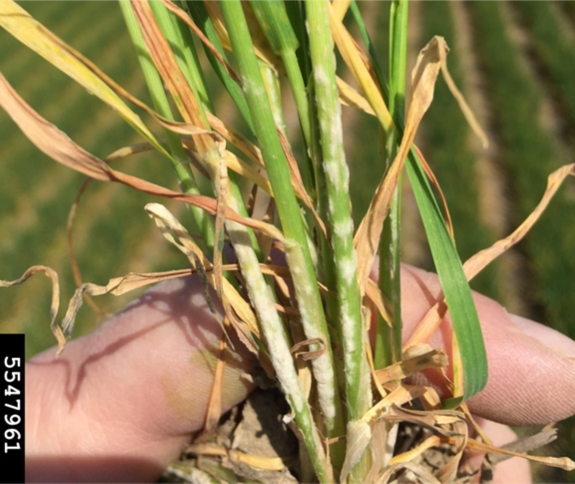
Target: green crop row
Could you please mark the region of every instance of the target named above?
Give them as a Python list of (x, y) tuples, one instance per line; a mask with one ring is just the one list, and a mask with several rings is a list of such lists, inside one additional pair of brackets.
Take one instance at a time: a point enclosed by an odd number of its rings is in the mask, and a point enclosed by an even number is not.
[[(477, 38), (483, 39), (477, 43), (484, 69), (489, 79), (489, 91), (495, 111), (493, 115), (499, 129), (502, 156), (513, 193), (517, 213), (522, 219), (532, 210), (542, 195), (548, 174), (564, 162), (555, 148), (550, 135), (539, 124), (542, 94), (520, 60), (520, 51), (510, 40), (502, 15), (502, 5), (495, 2), (471, 2), (466, 4), (473, 14)], [(530, 286), (524, 288), (525, 300), (539, 305), (542, 310), (537, 316), (546, 320), (551, 325), (575, 337), (575, 327), (571, 324), (575, 306), (573, 298), (564, 296), (575, 292), (575, 261), (572, 256), (575, 245), (575, 232), (569, 228), (575, 210), (573, 198), (568, 196), (568, 188), (564, 187), (558, 194), (542, 218), (533, 229), (522, 246), (528, 258), (529, 269), (533, 276)], [(561, 425), (562, 438), (557, 446), (563, 456), (572, 449), (572, 442), (569, 438), (569, 432), (573, 433), (573, 424), (571, 419)], [(573, 477), (561, 471), (545, 471), (545, 477), (555, 482), (569, 482)]]
[[(48, 159), (34, 148), (2, 112), (0, 117), (3, 139), (10, 139), (2, 149), (1, 179), (9, 180), (0, 196), (0, 231), (4, 236), (0, 244), (0, 260), (2, 264), (2, 278), (18, 277), (26, 267), (35, 264), (51, 265), (60, 272), (63, 305), (74, 289), (65, 246), (65, 227), (69, 208), (83, 178)], [(0, 68), (31, 104), (88, 150), (102, 156), (125, 144), (138, 141), (138, 137), (106, 107), (25, 48), (11, 45), (15, 41), (3, 32), (0, 41), (3, 52), (15, 52), (19, 63), (14, 63), (12, 55), (2, 59)], [(82, 200), (76, 231), (79, 262), (85, 279), (104, 284), (109, 278), (129, 271), (130, 254), (139, 253), (139, 247), (156, 234), (156, 230), (143, 211), (143, 206), (149, 199), (127, 188), (94, 183)], [(49, 3), (32, 5), (39, 20), (63, 27), (54, 29), (137, 96), (145, 98), (143, 82), (136, 69), (135, 53), (125, 33), (119, 12), (110, 13), (109, 4), (94, 2), (85, 5), (72, 3), (64, 25), (55, 6), (63, 4)], [(25, 331), (27, 335), (27, 355), (32, 354), (54, 343), (48, 328), (49, 283), (39, 278), (21, 287), (0, 291), (0, 306), (2, 310), (2, 331)], [(143, 159), (118, 164), (144, 177), (163, 184), (173, 184), (173, 177), (163, 161), (146, 155)], [(78, 329), (92, 327), (95, 317), (88, 311), (82, 311)], [(155, 266), (168, 267), (184, 263), (175, 255), (159, 263), (152, 253)], [(119, 307), (119, 302), (113, 301), (103, 305), (109, 310)], [(152, 251), (166, 252), (161, 246), (156, 250), (152, 244)], [(158, 234), (157, 242), (163, 245), (163, 239)]]
[[(515, 196), (518, 216), (522, 219), (537, 205), (545, 187), (547, 175), (564, 162), (554, 145), (550, 134), (543, 129), (539, 121), (542, 104), (542, 94), (529, 76), (525, 66), (519, 62), (519, 51), (508, 38), (501, 13), (501, 6), (496, 3), (469, 3), (474, 16), (478, 36), (483, 39), (477, 46), (490, 82), (489, 86), (500, 136), (502, 155)], [(573, 232), (563, 228), (573, 211), (573, 203), (568, 199), (567, 191), (563, 190), (552, 203), (547, 212), (528, 237), (525, 246), (531, 259), (537, 287), (529, 289), (531, 294), (547, 309), (549, 318), (566, 331), (575, 331), (567, 326), (574, 309), (572, 300), (563, 297), (557, 287), (562, 286), (568, 294), (571, 287), (575, 287), (575, 280), (571, 277), (574, 261), (568, 257), (574, 245)]]
[[(469, 140), (471, 136), (470, 130), (455, 99), (440, 75), (435, 89), (434, 100), (423, 124), (423, 151), (443, 190), (453, 221), (455, 238), (460, 256), (463, 261), (494, 242), (493, 235), (480, 219), (479, 198), (479, 188), (477, 184), (475, 161), (477, 154), (471, 150)], [(443, 36), (452, 49), (448, 59), (448, 67), (457, 86), (463, 88), (463, 78), (455, 45), (457, 41), (451, 13), (450, 2), (422, 2), (422, 15), (425, 20), (421, 27), (421, 44), (427, 42), (435, 35)], [(473, 281), (472, 287), (492, 297), (498, 298), (496, 282), (495, 266), (490, 266)]]
[[(556, 107), (560, 107), (562, 112), (567, 118), (568, 129), (571, 134), (575, 123), (575, 91), (572, 86), (575, 78), (575, 53), (573, 49), (573, 31), (568, 31), (563, 27), (559, 17), (561, 14), (556, 5), (546, 2), (518, 2), (514, 5), (525, 25), (526, 29), (530, 32), (530, 37), (537, 57), (542, 64), (543, 70), (549, 77), (548, 83), (554, 88), (550, 94), (554, 97), (554, 103)], [(569, 140), (572, 144), (575, 138), (572, 133)]]

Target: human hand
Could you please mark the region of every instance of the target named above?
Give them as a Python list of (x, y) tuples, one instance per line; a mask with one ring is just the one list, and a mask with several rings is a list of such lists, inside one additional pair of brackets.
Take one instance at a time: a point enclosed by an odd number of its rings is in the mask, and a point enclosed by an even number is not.
[[(153, 482), (170, 462), (176, 459), (192, 433), (202, 428), (211, 388), (221, 331), (206, 306), (202, 285), (197, 277), (161, 283), (91, 334), (69, 342), (64, 353), (56, 359), (54, 348), (28, 361), (26, 369), (26, 473), (28, 481), (69, 482)], [(468, 402), (474, 414), (502, 423), (489, 423), (484, 426), (496, 445), (513, 439), (510, 429), (500, 424), (531, 425), (557, 421), (575, 413), (575, 404), (571, 398), (575, 391), (575, 342), (548, 328), (509, 314), (495, 302), (476, 294), (475, 299), (483, 330), (491, 374), (486, 389)], [(402, 272), (403, 317), (406, 338), (441, 291), (436, 275), (406, 266)], [(244, 354), (229, 357), (224, 381), (223, 412), (243, 400), (253, 387), (246, 372), (253, 362)], [(531, 482), (526, 461), (512, 459), (496, 467), (495, 482)], [(449, 347), (449, 334), (446, 322), (433, 337), (432, 346)]]

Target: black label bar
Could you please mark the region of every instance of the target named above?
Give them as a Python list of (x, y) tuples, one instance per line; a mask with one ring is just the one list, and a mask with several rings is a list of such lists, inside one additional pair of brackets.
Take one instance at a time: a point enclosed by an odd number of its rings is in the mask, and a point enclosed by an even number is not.
[(25, 424), (24, 420), (25, 390), (25, 334), (0, 334), (0, 483), (23, 483), (25, 479)]

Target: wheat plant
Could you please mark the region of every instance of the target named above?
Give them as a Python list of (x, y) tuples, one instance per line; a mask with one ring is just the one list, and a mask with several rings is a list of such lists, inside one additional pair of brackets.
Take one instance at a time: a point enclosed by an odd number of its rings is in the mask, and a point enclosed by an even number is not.
[[(140, 191), (187, 204), (193, 224), (186, 228), (160, 203), (149, 203), (145, 209), (167, 239), (185, 254), (191, 267), (157, 275), (129, 274), (104, 286), (82, 284), (72, 299), (62, 323), (57, 321), (58, 296), (54, 297), (51, 326), (63, 351), (84, 295), (118, 294), (164, 279), (196, 272), (216, 293), (224, 312), (213, 317), (255, 354), (288, 400), (303, 448), (318, 482), (383, 482), (425, 449), (423, 445), (395, 457), (392, 451), (399, 421), (419, 422), (437, 428), (436, 444), (447, 443), (455, 449), (442, 483), (454, 479), (463, 452), (469, 445), (465, 401), (485, 386), (488, 372), (485, 348), (468, 281), (497, 256), (524, 236), (562, 179), (574, 172), (571, 166), (556, 174), (548, 195), (531, 219), (506, 239), (462, 264), (457, 254), (448, 210), (429, 166), (413, 142), (418, 127), (433, 98), (434, 83), (441, 71), (476, 134), (484, 135), (447, 71), (447, 44), (436, 36), (422, 49), (411, 76), (406, 69), (408, 0), (382, 2), (378, 8), (390, 8), (389, 52), (375, 52), (356, 2), (342, 1), (132, 1), (118, 2), (153, 102), (151, 107), (132, 96), (83, 56), (39, 24), (14, 1), (0, 2), (0, 26), (111, 107), (142, 136), (142, 144), (124, 147), (103, 160), (89, 154), (32, 109), (0, 75), (0, 103), (31, 141), (55, 160), (100, 182), (115, 182)], [(414, 192), (446, 300), (433, 307), (408, 343), (402, 346), (400, 271), (401, 217), (401, 185), (404, 172)], [(379, 128), (379, 158), (372, 161), (386, 168), (362, 223), (354, 227), (350, 208), (349, 181), (341, 113), (342, 104), (368, 113)], [(446, 369), (447, 355), (426, 343), (448, 307), (453, 323), (452, 381), (444, 374), (451, 394), (440, 398), (433, 388), (406, 384), (408, 376), (430, 367)], [(178, 192), (112, 168), (109, 162), (152, 149), (173, 169), (182, 189)], [(218, 117), (213, 89), (206, 83), (204, 70), (212, 69), (239, 122), (231, 126)], [(294, 106), (301, 135), (289, 138), (284, 110), (284, 102)], [(46, 272), (58, 287), (56, 273), (47, 267), (34, 266), (20, 279), (2, 285), (18, 284), (36, 272)], [(218, 408), (212, 408), (208, 424), (217, 424)], [(415, 403), (422, 411), (408, 413), (401, 408)], [(373, 266), (379, 266), (379, 282), (371, 278)], [(353, 25), (361, 37), (354, 39), (346, 25)], [(152, 127), (142, 122), (141, 112), (154, 122)], [(213, 392), (223, 391), (217, 378)], [(342, 80), (353, 77), (355, 87)]]

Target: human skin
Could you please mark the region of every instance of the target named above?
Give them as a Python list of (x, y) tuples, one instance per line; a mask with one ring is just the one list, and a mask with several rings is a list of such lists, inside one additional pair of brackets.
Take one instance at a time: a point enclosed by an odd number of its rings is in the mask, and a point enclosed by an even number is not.
[[(175, 460), (192, 435), (203, 427), (222, 330), (206, 306), (202, 285), (196, 276), (159, 284), (89, 335), (70, 341), (62, 355), (55, 358), (55, 347), (31, 359), (26, 366), (26, 478), (30, 482), (153, 482), (170, 462)], [(575, 342), (546, 327), (510, 315), (496, 302), (476, 294), (475, 299), (486, 344), (490, 373), (487, 388), (468, 402), (474, 414), (499, 422), (485, 426), (499, 445), (513, 439), (511, 431), (502, 424), (523, 425), (543, 424), (563, 419), (575, 413)], [(403, 316), (406, 339), (441, 292), (436, 275), (407, 266), (402, 271)], [(240, 355), (227, 355), (222, 411), (227, 410), (245, 398), (254, 386), (248, 374), (253, 363), (244, 350)], [(512, 459), (496, 468), (495, 482), (505, 482), (511, 474), (514, 482), (530, 482), (529, 468), (525, 461)], [(447, 317), (430, 342), (435, 346), (449, 347), (449, 321)]]

